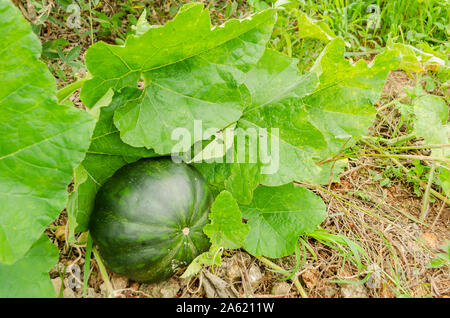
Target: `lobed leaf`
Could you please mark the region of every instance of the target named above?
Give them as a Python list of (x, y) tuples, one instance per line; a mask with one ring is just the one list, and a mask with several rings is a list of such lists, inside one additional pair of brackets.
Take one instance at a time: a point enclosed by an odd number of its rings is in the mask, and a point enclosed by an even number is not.
[(244, 243), (244, 248), (250, 253), (254, 255), (261, 255), (273, 258), (283, 257), (293, 253), (299, 237), (315, 230), (320, 223), (324, 220), (327, 215), (324, 202), (317, 196), (305, 188), (290, 183), (282, 186), (274, 187), (260, 186), (255, 190), (252, 203), (248, 205), (240, 205), (243, 215), (250, 227), (250, 232), (246, 237)]
[[(254, 68), (247, 73), (244, 82), (252, 96), (250, 105), (246, 107), (236, 126), (242, 129), (255, 129), (259, 133), (258, 154), (261, 154), (260, 140), (267, 138), (273, 162), (278, 162), (279, 166), (270, 171), (270, 164), (263, 163), (260, 156), (255, 164), (240, 164), (232, 163), (199, 164), (197, 166), (219, 191), (226, 188), (233, 193), (240, 203), (250, 203), (254, 189), (258, 183), (269, 186), (278, 186), (294, 181), (318, 183), (328, 183), (330, 179), (335, 180), (346, 162), (334, 162), (318, 165), (318, 161), (334, 156), (353, 144), (359, 136), (366, 134), (375, 117), (376, 112), (373, 103), (378, 99), (389, 71), (399, 65), (398, 51), (388, 50), (376, 57), (373, 63), (368, 65), (364, 60), (352, 65), (344, 57), (345, 42), (340, 39), (334, 39), (328, 44), (313, 68), (313, 73), (300, 74), (297, 67), (297, 61), (274, 51), (267, 50)], [(244, 177), (233, 176), (232, 169)]]
[(236, 201), (230, 192), (226, 191), (222, 191), (216, 198), (211, 208), (211, 211), (209, 217), (211, 223), (206, 225), (203, 230), (206, 235), (210, 238), (212, 244), (220, 246), (227, 249), (236, 249), (241, 247), (245, 238), (249, 232), (249, 225), (242, 223), (242, 214)]
[(243, 20), (231, 20), (219, 27), (212, 28), (208, 11), (203, 9), (203, 4), (195, 3), (183, 6), (173, 20), (160, 27), (153, 27), (141, 36), (130, 36), (124, 46), (113, 46), (100, 42), (92, 46), (87, 52), (86, 64), (94, 78), (84, 84), (81, 96), (84, 103), (90, 107), (111, 88), (117, 90), (125, 86), (135, 87), (141, 75), (145, 81), (145, 87), (138, 99), (129, 101), (117, 109), (114, 119), (115, 124), (121, 132), (122, 140), (134, 147), (153, 148), (158, 154), (169, 154), (177, 142), (171, 139), (173, 130), (177, 128), (185, 128), (194, 136), (190, 144), (210, 136), (195, 136), (193, 126), (195, 120), (202, 120), (204, 130), (211, 128), (220, 129), (236, 121), (241, 116), (243, 107), (241, 86), (242, 76), (256, 63), (263, 52), (271, 33), (275, 17), (275, 10), (268, 10)]
[(56, 104), (56, 82), (44, 63), (38, 61), (41, 49), (40, 41), (32, 31), (29, 24), (14, 5), (9, 1), (0, 1), (0, 39), (2, 46), (0, 53), (0, 118), (0, 202), (2, 209), (0, 216), (0, 263), (11, 264), (22, 258), (47, 227), (58, 215), (65, 206), (67, 199), (67, 186), (72, 181), (73, 170), (84, 158), (94, 126), (94, 120), (89, 114), (73, 107)]
[[(414, 123), (415, 134), (419, 137), (424, 138), (424, 143), (429, 145), (434, 144), (448, 144), (450, 139), (450, 126), (447, 122), (449, 117), (449, 112), (448, 107), (445, 102), (441, 97), (433, 95), (424, 95), (416, 99), (413, 105), (415, 118)], [(447, 195), (450, 194), (450, 167), (446, 163), (441, 163), (439, 169), (439, 176), (442, 188)], [(441, 158), (450, 158), (450, 150), (445, 147), (432, 149), (432, 155)]]
[(376, 111), (373, 105), (380, 95), (389, 71), (398, 68), (400, 57), (398, 51), (389, 49), (380, 54), (370, 63), (360, 60), (353, 64), (344, 58), (345, 42), (341, 39), (335, 39), (328, 44), (314, 65), (312, 70), (319, 76), (320, 84), (314, 92), (301, 100), (308, 111), (309, 117), (312, 124), (323, 133), (327, 146), (319, 155), (320, 159), (336, 155), (345, 148), (350, 146), (361, 136), (367, 133), (375, 118)]

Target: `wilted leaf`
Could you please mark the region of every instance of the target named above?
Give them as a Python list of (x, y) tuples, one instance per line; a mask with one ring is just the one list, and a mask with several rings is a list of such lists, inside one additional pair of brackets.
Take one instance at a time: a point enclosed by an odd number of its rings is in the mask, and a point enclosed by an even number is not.
[(216, 265), (221, 266), (221, 259), (223, 248), (216, 245), (212, 245), (208, 251), (201, 254), (194, 259), (182, 275), (181, 278), (185, 279), (195, 275), (199, 273), (203, 266), (211, 266)]

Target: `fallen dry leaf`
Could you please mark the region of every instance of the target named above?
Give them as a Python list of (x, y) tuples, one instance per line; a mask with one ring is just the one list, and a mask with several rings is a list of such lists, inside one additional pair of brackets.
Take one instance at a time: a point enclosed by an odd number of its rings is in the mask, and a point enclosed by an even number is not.
[(435, 234), (426, 232), (421, 235), (421, 236), (426, 246), (431, 247), (429, 248), (436, 249), (438, 246), (438, 238)]
[(56, 238), (60, 241), (65, 241), (65, 234), (66, 230), (65, 226), (60, 226), (55, 230), (55, 234), (54, 232)]
[(318, 281), (319, 275), (319, 271), (315, 269), (309, 269), (307, 270), (301, 274), (302, 279), (306, 285), (308, 289), (311, 289), (316, 286)]

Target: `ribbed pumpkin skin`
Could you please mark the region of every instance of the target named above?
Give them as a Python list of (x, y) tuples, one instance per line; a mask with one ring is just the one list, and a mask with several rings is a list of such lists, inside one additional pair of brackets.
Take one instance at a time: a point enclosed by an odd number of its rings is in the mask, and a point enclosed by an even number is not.
[(154, 158), (141, 160), (121, 168), (99, 189), (90, 222), (90, 232), (94, 241), (105, 264), (110, 270), (134, 280), (144, 282), (157, 282), (167, 279), (173, 275), (178, 268), (187, 266), (195, 257), (209, 248), (210, 244), (202, 229), (207, 223), (209, 210), (213, 199), (207, 184), (199, 172), (194, 168), (185, 164), (176, 164), (169, 158)]

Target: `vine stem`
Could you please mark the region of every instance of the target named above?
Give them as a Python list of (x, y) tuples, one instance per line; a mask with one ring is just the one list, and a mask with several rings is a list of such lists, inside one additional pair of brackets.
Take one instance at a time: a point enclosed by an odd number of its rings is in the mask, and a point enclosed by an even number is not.
[(377, 141), (377, 140), (381, 141), (385, 143), (389, 146), (395, 145), (412, 139), (416, 138), (416, 135), (414, 134), (410, 134), (406, 135), (390, 139), (384, 138), (375, 137), (371, 136), (364, 136), (361, 138), (367, 139), (373, 141)]
[(68, 85), (61, 89), (57, 91), (56, 96), (59, 104), (60, 103), (64, 101), (70, 96), (72, 95), (74, 91), (82, 87), (84, 83), (84, 82), (89, 78), (85, 77), (69, 85)]
[(429, 145), (408, 146), (396, 146), (388, 147), (389, 149), (396, 150), (407, 150), (424, 149), (445, 148), (450, 147), (450, 144), (431, 144)]
[(99, 267), (100, 272), (102, 277), (104, 281), (106, 286), (107, 296), (109, 298), (113, 297), (114, 293), (114, 290), (108, 276), (108, 274), (104, 265), (96, 248), (95, 247), (91, 250), (94, 254), (95, 259)]
[(368, 154), (364, 154), (361, 156), (372, 157), (385, 157), (403, 159), (421, 160), (424, 161), (437, 161), (446, 163), (450, 163), (450, 159), (441, 157), (424, 156), (416, 155), (400, 155), (396, 154), (384, 153), (377, 154), (367, 153)]
[(88, 238), (86, 245), (86, 252), (84, 268), (83, 287), (83, 297), (86, 297), (87, 290), (89, 277), (90, 273), (90, 268), (93, 244), (93, 241), (91, 236), (89, 233)]
[(393, 105), (395, 105), (396, 102), (400, 102), (405, 99), (406, 99), (407, 96), (405, 96), (399, 99), (395, 99), (385, 104), (384, 105), (377, 108), (377, 114)]
[(93, 32), (92, 11), (92, 7), (91, 0), (89, 0), (89, 17), (90, 29), (90, 33), (91, 45), (95, 44), (94, 43)]
[[(262, 256), (255, 256), (255, 257), (266, 265), (277, 271), (282, 272), (280, 273), (286, 276), (290, 276), (287, 274), (283, 273), (287, 271), (271, 261), (266, 258)], [(306, 292), (303, 288), (299, 280), (297, 275), (294, 275), (291, 279), (294, 284), (299, 292), (302, 298), (308, 298), (308, 296)]]

